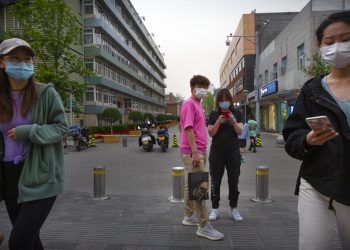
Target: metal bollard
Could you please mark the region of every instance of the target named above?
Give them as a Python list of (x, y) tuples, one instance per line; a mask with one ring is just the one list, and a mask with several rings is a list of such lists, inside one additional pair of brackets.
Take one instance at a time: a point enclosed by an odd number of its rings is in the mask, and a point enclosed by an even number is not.
[(127, 136), (123, 136), (123, 147), (127, 147)]
[(109, 199), (109, 197), (105, 195), (105, 167), (103, 166), (95, 166), (94, 169), (94, 199), (98, 200), (102, 200)]
[(184, 201), (183, 197), (184, 199), (184, 167), (174, 167), (172, 168), (173, 184), (173, 195), (169, 197), (169, 201), (172, 202), (182, 202)]
[(269, 198), (269, 168), (265, 166), (258, 166), (256, 169), (256, 197), (254, 197), (253, 196), (252, 201), (259, 202), (263, 202), (265, 203), (273, 201)]

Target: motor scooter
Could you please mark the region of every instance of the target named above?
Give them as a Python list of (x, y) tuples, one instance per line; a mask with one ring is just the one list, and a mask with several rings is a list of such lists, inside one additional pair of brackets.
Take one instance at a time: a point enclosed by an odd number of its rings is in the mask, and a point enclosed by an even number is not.
[(160, 126), (160, 127), (157, 133), (157, 142), (160, 147), (161, 147), (161, 151), (164, 152), (166, 151), (169, 145), (169, 137), (168, 130), (166, 126)]
[(82, 129), (76, 124), (72, 126), (69, 126), (68, 133), (72, 138), (74, 143), (74, 146), (78, 152), (83, 148), (88, 148), (89, 146), (88, 138), (81, 133), (83, 132), (84, 134), (84, 129)]
[(142, 146), (144, 150), (149, 152), (152, 151), (153, 147), (154, 144), (156, 143), (155, 138), (151, 133), (149, 128), (146, 127), (141, 129), (141, 133), (139, 139), (139, 147), (141, 147)]

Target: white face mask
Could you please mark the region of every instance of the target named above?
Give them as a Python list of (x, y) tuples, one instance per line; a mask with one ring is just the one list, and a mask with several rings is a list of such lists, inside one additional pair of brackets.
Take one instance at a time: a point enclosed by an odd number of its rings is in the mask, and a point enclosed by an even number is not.
[(340, 69), (344, 68), (350, 64), (350, 40), (349, 42), (335, 43), (331, 45), (323, 47), (320, 48), (320, 52), (323, 59), (334, 68)]
[(203, 97), (207, 95), (207, 89), (203, 88), (195, 88), (195, 95), (198, 99), (202, 99)]

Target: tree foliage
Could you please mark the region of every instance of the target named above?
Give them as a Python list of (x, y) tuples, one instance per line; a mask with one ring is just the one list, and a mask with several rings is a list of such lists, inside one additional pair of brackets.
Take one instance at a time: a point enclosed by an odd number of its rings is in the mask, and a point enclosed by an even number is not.
[[(82, 77), (91, 75), (91, 71), (85, 70), (83, 62), (83, 58), (73, 51), (72, 47), (78, 45), (82, 45), (81, 29), (79, 23), (78, 17), (71, 13), (69, 6), (62, 0), (36, 0), (30, 1), (24, 0), (20, 0), (10, 8), (12, 13), (21, 24), (21, 32), (11, 31), (7, 32), (8, 37), (19, 36), (25, 40), (32, 46), (36, 53), (36, 79), (44, 83), (52, 82), (66, 104), (69, 94), (73, 94), (74, 98), (79, 100), (85, 89), (85, 85)], [(72, 75), (82, 79), (81, 81), (73, 80)]]
[(141, 112), (137, 111), (131, 111), (129, 114), (128, 119), (132, 121), (134, 122), (132, 123), (135, 123), (143, 121), (143, 116)]
[(158, 122), (162, 122), (166, 120), (167, 119), (167, 115), (163, 114), (158, 114), (156, 117), (156, 121)]
[(177, 93), (174, 98), (176, 103), (180, 103), (184, 101), (185, 98), (179, 94)]
[(154, 115), (151, 113), (144, 113), (144, 120), (148, 120), (147, 119), (151, 121), (154, 121)]
[(213, 111), (215, 109), (215, 105), (214, 96), (211, 92), (208, 92), (206, 96), (203, 98), (201, 103), (202, 107), (205, 111), (206, 116), (208, 116), (212, 110)]
[(323, 60), (321, 55), (319, 51), (314, 51), (311, 55), (311, 59), (307, 59), (312, 62), (310, 64), (308, 67), (306, 67), (304, 71), (307, 76), (311, 77), (315, 77), (320, 75), (329, 73), (330, 71), (330, 66)]
[(119, 120), (121, 120), (122, 117), (120, 111), (118, 109), (114, 108), (107, 108), (102, 112), (101, 117), (104, 121), (108, 122), (111, 127), (111, 134), (113, 133), (112, 128), (113, 123)]
[(113, 123), (121, 119), (121, 114), (119, 110), (115, 108), (107, 108), (102, 112), (101, 117), (102, 119), (110, 123)]

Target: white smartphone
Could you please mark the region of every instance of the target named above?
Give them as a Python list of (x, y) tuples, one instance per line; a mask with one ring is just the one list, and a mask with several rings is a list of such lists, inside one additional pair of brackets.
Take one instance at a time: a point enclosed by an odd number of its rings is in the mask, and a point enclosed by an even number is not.
[(305, 119), (306, 122), (312, 130), (329, 129), (334, 129), (334, 127), (327, 116), (316, 116), (314, 117), (309, 117)]

